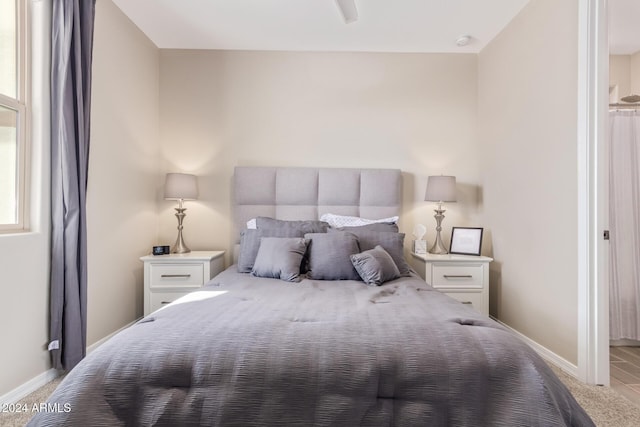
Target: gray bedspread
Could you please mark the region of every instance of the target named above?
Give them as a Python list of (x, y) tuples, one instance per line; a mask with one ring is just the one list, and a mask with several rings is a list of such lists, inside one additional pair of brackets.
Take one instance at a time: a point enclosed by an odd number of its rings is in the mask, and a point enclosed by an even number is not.
[(369, 287), (358, 281), (304, 281), (294, 284), (237, 273), (232, 266), (182, 303), (174, 304), (150, 315), (119, 334), (92, 353), (67, 376), (49, 400), (62, 410), (36, 414), (29, 426), (205, 425), (244, 426), (587, 426), (594, 425), (560, 381), (534, 351), (494, 321), (436, 291), (416, 277), (398, 279), (379, 287)]

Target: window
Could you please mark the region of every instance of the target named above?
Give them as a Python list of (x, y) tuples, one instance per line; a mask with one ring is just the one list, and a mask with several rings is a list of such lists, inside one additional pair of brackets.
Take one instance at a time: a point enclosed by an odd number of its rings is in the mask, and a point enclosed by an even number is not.
[(25, 193), (27, 129), (26, 85), (27, 81), (26, 56), (26, 0), (0, 0), (0, 231), (25, 229)]

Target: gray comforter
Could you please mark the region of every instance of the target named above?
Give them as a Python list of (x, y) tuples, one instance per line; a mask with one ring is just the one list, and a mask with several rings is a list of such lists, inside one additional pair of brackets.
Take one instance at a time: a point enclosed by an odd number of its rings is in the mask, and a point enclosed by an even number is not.
[(368, 287), (361, 282), (305, 280), (296, 284), (238, 274), (232, 266), (184, 302), (170, 305), (115, 336), (90, 355), (67, 376), (49, 400), (62, 410), (37, 414), (28, 425), (85, 426), (149, 425), (296, 426), (587, 426), (594, 425), (549, 367), (525, 344), (490, 319), (436, 291), (416, 277), (402, 278), (379, 287)]

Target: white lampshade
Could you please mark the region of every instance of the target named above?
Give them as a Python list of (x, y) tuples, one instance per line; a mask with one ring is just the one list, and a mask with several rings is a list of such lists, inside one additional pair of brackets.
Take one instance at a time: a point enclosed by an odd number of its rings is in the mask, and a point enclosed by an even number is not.
[(197, 179), (195, 175), (179, 173), (167, 173), (164, 189), (164, 198), (167, 200), (196, 200), (198, 196)]
[(441, 176), (429, 176), (425, 196), (425, 201), (446, 202), (456, 202), (456, 180), (455, 176)]

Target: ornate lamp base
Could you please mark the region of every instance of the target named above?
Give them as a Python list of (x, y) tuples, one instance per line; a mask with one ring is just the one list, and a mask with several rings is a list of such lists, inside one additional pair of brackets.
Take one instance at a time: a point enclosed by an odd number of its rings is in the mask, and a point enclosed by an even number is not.
[(186, 215), (184, 212), (186, 208), (179, 207), (174, 209), (177, 211), (175, 215), (178, 218), (178, 236), (176, 241), (174, 245), (171, 250), (171, 253), (182, 254), (192, 252), (186, 245), (183, 239), (182, 233), (183, 227), (183, 220)]
[(446, 210), (441, 209), (441, 204), (433, 211), (437, 213), (434, 217), (437, 223), (436, 232), (437, 230), (436, 239), (433, 245), (429, 250), (429, 253), (434, 254), (448, 254), (448, 250), (445, 247), (441, 237), (441, 232), (442, 228), (441, 225), (443, 218), (444, 220), (444, 215), (443, 215)]

